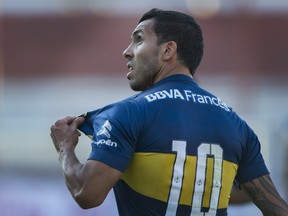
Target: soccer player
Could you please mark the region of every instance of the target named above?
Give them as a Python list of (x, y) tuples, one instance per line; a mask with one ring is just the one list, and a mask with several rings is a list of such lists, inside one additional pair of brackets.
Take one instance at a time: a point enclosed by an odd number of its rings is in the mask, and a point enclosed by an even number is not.
[[(216, 96), (198, 86), (192, 78), (203, 56), (203, 41), (201, 29), (192, 17), (178, 12), (153, 9), (141, 17), (131, 37), (131, 43), (122, 55), (128, 60), (127, 66), (129, 71), (127, 77), (131, 88), (139, 93), (127, 99), (87, 113), (84, 117), (68, 117), (58, 120), (51, 128), (51, 135), (60, 160), (68, 189), (75, 200), (84, 209), (98, 206), (102, 203), (110, 190), (114, 190), (120, 216), (143, 216), (162, 215), (171, 216), (202, 215), (226, 215), (230, 193), (235, 180), (265, 215), (288, 215), (288, 206), (278, 193), (271, 179), (260, 151), (260, 144), (254, 132), (235, 112)], [(92, 150), (85, 164), (80, 163), (74, 151), (80, 136), (79, 130), (91, 137)]]

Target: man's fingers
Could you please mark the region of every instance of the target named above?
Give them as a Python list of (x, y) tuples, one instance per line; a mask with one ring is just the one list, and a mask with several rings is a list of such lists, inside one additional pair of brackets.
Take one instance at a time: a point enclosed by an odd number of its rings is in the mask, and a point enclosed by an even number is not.
[(68, 116), (64, 118), (56, 121), (54, 125), (52, 125), (50, 129), (51, 133), (50, 135), (53, 140), (55, 140), (55, 133), (59, 134), (69, 133), (68, 131), (75, 133), (76, 130), (78, 136), (82, 135), (81, 134), (77, 129), (85, 120), (85, 118), (83, 117), (74, 117)]
[(82, 124), (84, 124), (82, 123), (86, 120), (85, 119), (84, 117), (78, 117), (72, 122), (71, 127), (74, 131), (75, 130)]
[(74, 117), (68, 116), (64, 118), (56, 121), (54, 125), (52, 125), (50, 129), (52, 133), (56, 130), (60, 128), (70, 127), (70, 129), (75, 130), (85, 121), (85, 118), (83, 117)]
[(73, 123), (73, 121), (78, 117), (72, 116), (67, 116), (67, 117), (57, 120), (54, 125), (57, 126), (64, 125), (62, 124), (71, 125), (69, 124)]

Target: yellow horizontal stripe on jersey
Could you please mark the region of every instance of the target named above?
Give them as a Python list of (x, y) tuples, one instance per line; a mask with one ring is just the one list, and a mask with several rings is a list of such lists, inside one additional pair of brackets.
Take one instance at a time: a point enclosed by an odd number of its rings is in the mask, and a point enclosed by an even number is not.
[(152, 198), (166, 202), (167, 202), (171, 181), (175, 156), (174, 154), (152, 153), (135, 153), (132, 161), (129, 167), (121, 177), (131, 188), (139, 193)]
[[(132, 189), (141, 194), (162, 201), (167, 202), (170, 189), (174, 163), (176, 156), (175, 154), (151, 153), (135, 153), (134, 157), (129, 167), (121, 177)], [(181, 193), (179, 203), (183, 205), (191, 205), (193, 195), (195, 179), (197, 157), (193, 156), (187, 156), (184, 171), (184, 175)], [(222, 178), (222, 187), (220, 193), (220, 198), (218, 208), (227, 208), (233, 181), (236, 174), (238, 166), (230, 162), (224, 160), (223, 163), (222, 170), (225, 174)], [(203, 199), (202, 207), (209, 207), (211, 195), (211, 189), (213, 174), (213, 158), (207, 158), (206, 180), (205, 185), (206, 188)]]

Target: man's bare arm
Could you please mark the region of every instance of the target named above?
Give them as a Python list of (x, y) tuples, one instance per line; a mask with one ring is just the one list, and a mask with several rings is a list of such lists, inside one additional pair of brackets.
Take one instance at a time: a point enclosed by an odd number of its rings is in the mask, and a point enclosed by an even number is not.
[(240, 185), (243, 190), (249, 195), (251, 199), (260, 210), (262, 211), (263, 215), (268, 216), (287, 216), (288, 214), (288, 207), (287, 203), (283, 200), (277, 191), (269, 175), (265, 175), (261, 177)]
[(251, 203), (251, 199), (250, 198), (246, 193), (245, 191), (241, 190), (235, 185), (236, 186), (233, 186), (230, 197), (229, 204), (236, 205), (240, 204), (244, 204)]
[(77, 129), (79, 125), (83, 123), (84, 118), (67, 117), (57, 121), (51, 128), (51, 137), (55, 147), (59, 155), (59, 160), (61, 164), (67, 187), (75, 201), (83, 208), (90, 208), (95, 207), (101, 204), (111, 189), (119, 179), (121, 175), (121, 172), (98, 161), (89, 160), (84, 164), (80, 163), (75, 153), (75, 148), (79, 140), (80, 133)]

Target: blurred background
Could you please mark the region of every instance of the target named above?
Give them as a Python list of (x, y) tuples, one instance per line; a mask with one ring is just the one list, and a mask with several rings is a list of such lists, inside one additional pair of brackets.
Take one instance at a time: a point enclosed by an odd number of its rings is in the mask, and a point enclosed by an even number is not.
[[(107, 1), (103, 0), (25, 0), (1, 0), (0, 5), (0, 216), (80, 216), (99, 215), (118, 216), (112, 192), (101, 207), (89, 210), (81, 210), (70, 196), (65, 186), (56, 154), (50, 138), (50, 127), (57, 119), (70, 115), (78, 115), (135, 94), (129, 88), (126, 78), (127, 68), (122, 52), (130, 42), (130, 36), (141, 14), (154, 7), (176, 10), (193, 15), (199, 22), (203, 30), (205, 42), (205, 52), (203, 61), (196, 74), (197, 79), (200, 85), (217, 95), (234, 109), (257, 133), (262, 144), (262, 151), (275, 183), (284, 199), (288, 199), (287, 187), (288, 122), (288, 0), (243, 0), (239, 1), (221, 0), (148, 0), (144, 1), (124, 0)], [(253, 204), (232, 206), (228, 215), (261, 215)], [(85, 161), (90, 151), (90, 141), (82, 135), (77, 151), (81, 161)]]

